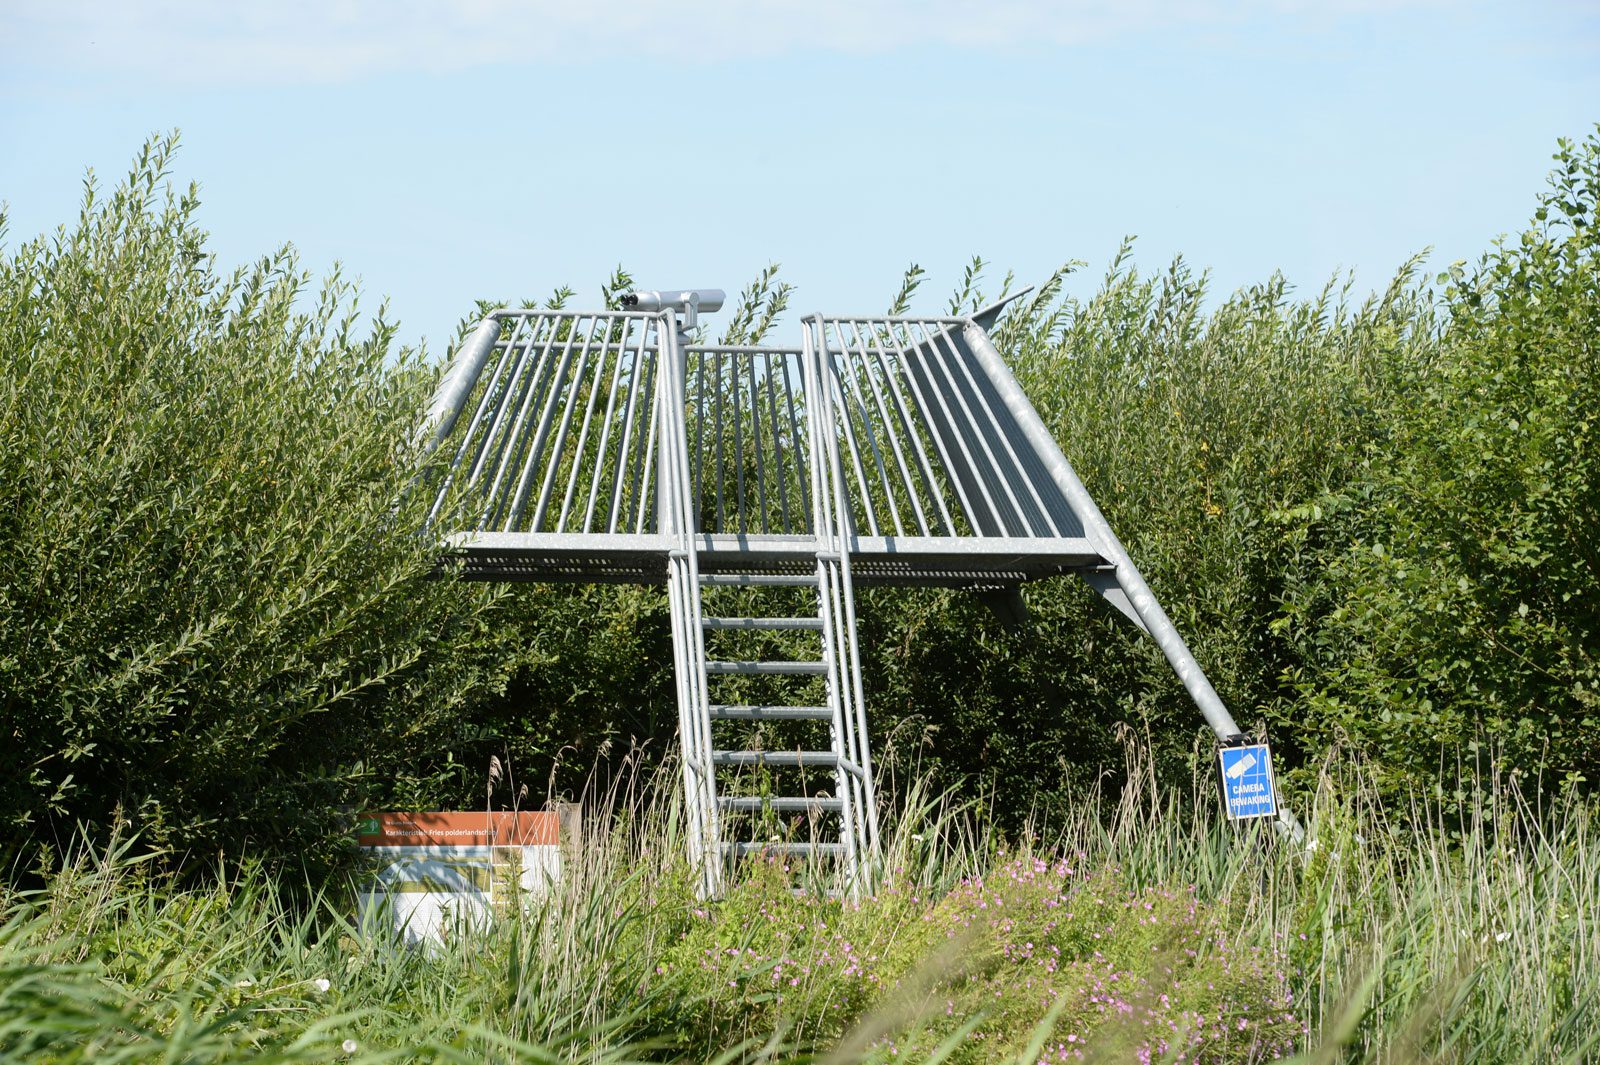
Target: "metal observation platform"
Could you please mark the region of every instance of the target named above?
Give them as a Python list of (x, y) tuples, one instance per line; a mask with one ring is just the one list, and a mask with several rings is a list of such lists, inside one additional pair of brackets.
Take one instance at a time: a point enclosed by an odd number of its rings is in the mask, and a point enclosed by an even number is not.
[(705, 895), (719, 895), (728, 857), (765, 852), (835, 862), (845, 891), (869, 887), (878, 849), (877, 811), (853, 590), (867, 585), (944, 586), (1012, 597), (1023, 582), (1074, 572), (1155, 640), (1218, 737), (1230, 741), (1240, 731), (993, 344), (988, 332), (1004, 306), (954, 317), (804, 317), (797, 348), (692, 343), (699, 316), (721, 308), (721, 290), (630, 293), (616, 312), (499, 309), (486, 317), (456, 350), (419, 432), (431, 502), (426, 531), (442, 543), (442, 570), (465, 580), (666, 583), (669, 590), (690, 855)]

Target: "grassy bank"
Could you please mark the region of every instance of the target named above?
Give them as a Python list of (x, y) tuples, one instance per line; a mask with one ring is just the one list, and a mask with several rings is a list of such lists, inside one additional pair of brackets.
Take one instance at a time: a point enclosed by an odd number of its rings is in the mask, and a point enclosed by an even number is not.
[(1305, 1061), (1580, 1061), (1594, 1051), (1600, 1024), (1600, 837), (1590, 807), (1537, 808), (1536, 800), (1494, 780), (1471, 781), (1481, 798), (1459, 825), (1433, 823), (1426, 807), (1387, 809), (1365, 795), (1358, 772), (1326, 773), (1314, 811), (1315, 849), (1296, 853), (1254, 830), (1216, 824), (1211, 799), (1160, 789), (1135, 766), (1135, 785), (1116, 799), (1087, 797), (1070, 817), (1008, 842), (991, 833), (983, 806), (912, 796), (890, 839), (887, 881), (858, 905), (792, 891), (795, 875), (767, 861), (747, 864), (726, 900), (706, 905), (692, 896), (667, 795), (653, 787), (599, 801), (586, 843), (570, 855), (562, 884), (540, 906), (431, 952), (395, 950), (350, 922), (348, 901), (323, 895), (308, 906), (262, 874), (245, 870), (205, 889), (182, 891), (146, 872), (135, 840), (53, 871), (43, 892), (10, 897), (0, 938), (0, 1051), (6, 1060), (539, 1061), (1252, 1061), (1299, 1055)]

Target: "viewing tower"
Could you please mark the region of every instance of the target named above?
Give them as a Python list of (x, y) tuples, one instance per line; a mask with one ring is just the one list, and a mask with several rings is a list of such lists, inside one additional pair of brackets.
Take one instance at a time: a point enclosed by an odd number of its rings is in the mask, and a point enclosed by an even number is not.
[(700, 317), (723, 306), (720, 289), (629, 293), (615, 312), (497, 309), (457, 349), (419, 431), (429, 470), (428, 534), (438, 537), (454, 576), (478, 580), (666, 583), (669, 593), (689, 848), (703, 895), (719, 895), (727, 857), (765, 851), (836, 862), (848, 892), (870, 885), (878, 848), (877, 809), (853, 591), (863, 585), (943, 586), (979, 591), (1003, 610), (1023, 582), (1074, 572), (1155, 640), (1220, 741), (1234, 742), (1238, 727), (994, 346), (988, 333), (1005, 305), (962, 317), (804, 317), (799, 347), (699, 344), (691, 339)]

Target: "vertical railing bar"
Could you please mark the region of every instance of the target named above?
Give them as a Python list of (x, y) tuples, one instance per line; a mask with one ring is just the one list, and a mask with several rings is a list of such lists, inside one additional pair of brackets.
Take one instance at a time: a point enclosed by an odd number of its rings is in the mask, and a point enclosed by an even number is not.
[[(684, 671), (690, 699), (685, 715), (688, 727), (681, 732), (687, 761), (698, 758), (701, 765), (698, 816), (691, 810), (699, 825), (697, 832), (702, 838), (701, 872), (703, 889), (708, 896), (720, 895), (721, 865), (719, 814), (717, 808), (714, 769), (709, 757), (711, 742), (702, 609), (698, 581), (698, 559), (695, 532), (696, 518), (690, 511), (686, 421), (683, 393), (687, 375), (686, 354), (677, 332), (675, 316), (669, 311), (662, 320), (671, 337), (663, 336), (658, 346), (663, 360), (658, 379), (662, 410), (661, 478), (668, 487), (662, 525), (671, 524), (678, 537), (672, 568), (679, 584), (682, 620), (678, 627), (691, 668)], [(706, 835), (711, 845), (708, 853), (704, 848)]]
[(698, 532), (703, 505), (703, 482), (705, 461), (704, 438), (706, 421), (705, 400), (705, 367), (708, 353), (700, 351), (696, 367), (695, 418), (696, 435), (692, 502), (694, 523), (694, 531)]
[(767, 491), (764, 473), (763, 451), (764, 447), (760, 430), (760, 400), (756, 376), (756, 361), (759, 353), (752, 351), (748, 356), (749, 377), (752, 417), (751, 436), (755, 462), (757, 491), (761, 515), (761, 525), (758, 531), (762, 533), (769, 533), (774, 531), (770, 522)]
[[(649, 500), (657, 495), (649, 490), (656, 476), (655, 463), (660, 429), (661, 405), (653, 402), (650, 407), (649, 421), (644, 442), (644, 451), (642, 467), (635, 477), (634, 492), (637, 507), (636, 532), (642, 534), (645, 528)], [(671, 387), (665, 382), (659, 382), (662, 375), (662, 352), (667, 350), (665, 345), (658, 345), (657, 356), (650, 361), (646, 388), (647, 392), (659, 387)]]
[[(990, 462), (985, 471), (992, 473), (991, 485), (997, 481), (1011, 504), (1015, 520), (1015, 535), (1033, 535), (1034, 525), (1025, 506), (1025, 488), (1031, 484), (1031, 479), (1011, 448), (1008, 440), (956, 346), (951, 327), (941, 327), (934, 342), (940, 347), (939, 363), (966, 412)], [(997, 435), (1012, 463), (1011, 470), (1007, 469), (994, 449), (993, 440)], [(987, 414), (987, 425), (976, 416), (980, 412)], [(1024, 487), (1020, 489), (1016, 483), (1019, 479)], [(958, 378), (957, 367), (962, 372)], [(965, 377), (965, 386), (960, 378)]]
[(879, 829), (868, 732), (853, 590), (853, 581), (847, 554), (841, 550), (841, 576), (849, 650), (852, 666), (849, 673), (856, 719), (855, 726), (860, 740), (858, 764), (864, 773), (861, 783), (866, 816), (866, 842), (869, 855), (876, 850)]
[(618, 519), (625, 516), (619, 513), (628, 475), (628, 467), (634, 443), (633, 429), (637, 399), (648, 357), (645, 345), (641, 344), (632, 365), (627, 397), (622, 416), (622, 434), (619, 445), (618, 460), (615, 468), (612, 498), (607, 514), (606, 531), (615, 534), (618, 529)]
[(713, 430), (715, 451), (717, 532), (724, 533), (730, 531), (726, 517), (724, 493), (725, 472), (725, 456), (722, 423), (723, 404), (722, 369), (723, 353), (717, 352), (714, 356), (714, 409)]
[(770, 352), (764, 355), (764, 380), (766, 384), (770, 425), (774, 443), (774, 468), (781, 519), (780, 525), (782, 533), (787, 534), (792, 532), (788, 502), (779, 416), (776, 394), (776, 384), (773, 377), (772, 356)]
[[(839, 628), (842, 612), (837, 601), (836, 564), (818, 558), (817, 563), (819, 616), (823, 626), (823, 652), (832, 674), (833, 683), (829, 694), (830, 724), (835, 745), (844, 749), (849, 758), (849, 713), (843, 702), (844, 690), (838, 680), (842, 675), (841, 663), (845, 662)], [(841, 843), (845, 844), (847, 863), (847, 882), (857, 874), (858, 863), (854, 823), (857, 816), (854, 807), (859, 798), (859, 788), (843, 765), (836, 765), (834, 771), (835, 792), (841, 803)]]
[[(997, 526), (1004, 528), (1006, 524), (988, 489), (982, 470), (978, 468), (966, 443), (961, 422), (953, 416), (943, 391), (932, 378), (930, 373), (930, 384), (941, 409), (953, 430), (956, 445), (960, 450), (975, 478), (977, 487), (989, 509), (989, 515)], [(908, 324), (908, 329), (922, 329), (923, 341), (915, 346), (928, 350), (930, 363), (934, 352), (934, 347), (925, 323)], [(949, 472), (959, 491), (960, 479), (952, 467)], [(974, 510), (970, 512), (975, 519), (978, 513)], [(978, 532), (977, 523), (974, 519), (974, 531)]]
[[(840, 680), (844, 666), (843, 647), (839, 642), (830, 562), (823, 557), (835, 550), (831, 503), (835, 496), (829, 485), (838, 463), (834, 436), (825, 423), (828, 419), (826, 394), (821, 383), (821, 362), (827, 347), (824, 319), (815, 319), (816, 333), (821, 333), (820, 346), (816, 341), (811, 323), (806, 324), (801, 368), (810, 440), (807, 454), (812, 493), (812, 517), (818, 552), (816, 563), (818, 611), (823, 625), (823, 652), (830, 669), (827, 697), (835, 742), (842, 743), (847, 720), (843, 703), (844, 691)], [(835, 767), (835, 788), (841, 803), (841, 841), (849, 840), (853, 822), (852, 800), (855, 794), (842, 766)], [(848, 545), (837, 545), (841, 558)], [(854, 846), (846, 843), (848, 853)]]
[[(986, 461), (981, 467), (974, 467), (980, 486), (995, 508), (1001, 529), (1009, 529), (1013, 535), (1025, 535), (1028, 527), (1020, 502), (1010, 484), (1011, 478), (1002, 475), (1001, 466), (968, 401), (965, 392), (948, 362), (939, 340), (948, 338), (948, 330), (942, 327), (931, 336), (927, 325), (922, 325), (931, 356), (949, 386), (950, 391), (966, 420), (967, 432), (960, 433), (959, 437), (965, 447), (969, 439), (975, 438)], [(997, 483), (1012, 508), (1010, 522), (1000, 509), (993, 490)]]
[[(813, 519), (817, 524), (815, 536), (822, 550), (832, 550), (832, 494), (827, 481), (832, 465), (823, 457), (832, 450), (828, 442), (834, 439), (831, 430), (824, 434), (825, 426), (820, 424), (826, 410), (826, 402), (821, 392), (821, 351), (814, 349), (805, 353), (801, 367), (807, 404), (808, 435), (811, 445), (808, 450), (811, 474)], [(819, 334), (823, 328), (823, 321), (818, 317), (817, 327)], [(826, 340), (825, 333), (821, 338), (821, 346), (825, 350)], [(808, 329), (807, 341), (814, 339)]]
[[(919, 534), (925, 536), (931, 535), (929, 525), (921, 504), (917, 490), (900, 444), (900, 434), (895, 430), (894, 417), (884, 399), (883, 392), (867, 360), (873, 357), (869, 353), (869, 346), (862, 335), (859, 324), (852, 323), (852, 330), (863, 361), (862, 374), (867, 380), (884, 426), (884, 434), (888, 437), (893, 455), (904, 484), (911, 507), (917, 520)], [(880, 370), (887, 377), (881, 353), (876, 358)]]
[[(878, 376), (889, 377), (890, 373), (883, 362), (882, 344), (876, 356), (861, 333), (861, 326), (851, 323), (851, 330), (861, 351), (861, 376), (866, 378), (883, 424), (883, 433), (890, 441), (890, 450), (894, 455), (894, 464), (899, 471), (902, 485), (906, 486), (906, 498), (917, 520), (917, 531), (920, 536), (934, 536), (928, 525), (928, 517), (922, 508), (922, 498), (917, 492), (917, 484), (906, 461), (906, 450), (901, 445), (901, 434), (896, 427), (896, 415), (883, 396), (883, 385), (878, 384)], [(878, 372), (874, 374), (874, 362)]]
[[(570, 386), (560, 423), (550, 449), (550, 458), (529, 529), (536, 532), (542, 528), (563, 455), (573, 416), (578, 406), (595, 332), (601, 326), (602, 318), (594, 317), (584, 339), (577, 364), (572, 373)], [(575, 457), (574, 466), (578, 463)]]
[[(450, 471), (452, 476), (460, 471), (467, 455), (473, 444), (492, 404), (496, 416), (503, 407), (505, 391), (502, 385), (502, 379), (509, 381), (505, 374), (506, 367), (515, 365), (517, 354), (513, 341), (516, 333), (520, 331), (523, 319), (519, 319), (513, 328), (512, 338), (495, 346), (504, 348), (484, 389), (479, 403), (451, 462)], [(484, 439), (477, 439), (478, 446), (473, 458), (474, 465), (484, 446)]]
[(733, 444), (738, 526), (740, 532), (749, 532), (749, 519), (745, 487), (743, 437), (742, 431), (743, 415), (741, 403), (742, 377), (740, 366), (741, 355), (730, 354), (731, 381), (730, 386), (730, 411), (733, 427)]
[[(871, 762), (865, 748), (866, 726), (859, 651), (857, 644), (851, 569), (849, 557), (851, 514), (843, 495), (844, 480), (836, 452), (833, 459), (838, 553), (833, 582), (843, 615), (837, 622), (842, 626), (838, 634), (841, 658), (846, 667), (838, 675), (841, 711), (853, 714), (855, 721), (846, 723), (844, 742), (849, 752), (852, 736), (858, 737), (856, 764), (862, 767), (866, 779), (852, 778), (855, 786), (852, 793), (856, 800), (857, 814), (849, 829), (853, 834), (861, 831), (860, 820), (864, 813), (871, 827), (866, 849), (871, 850), (871, 840), (876, 838), (876, 818), (875, 803), (871, 801)], [(845, 346), (843, 330), (836, 325), (841, 347)], [(829, 390), (827, 402), (831, 405), (833, 393)], [(827, 419), (830, 423), (834, 417), (829, 410)], [(860, 885), (852, 885), (852, 890), (859, 890)], [(826, 325), (822, 333), (826, 340)]]
[[(541, 416), (519, 478), (511, 506), (507, 515), (504, 531), (510, 532), (524, 517), (538, 464), (543, 457), (555, 411), (564, 394), (568, 394), (567, 379), (571, 365), (573, 348), (582, 317), (575, 315), (568, 319), (568, 334), (563, 346), (559, 365), (551, 375), (547, 398), (543, 401)], [(536, 523), (526, 531), (538, 531)], [(573, 402), (569, 394), (568, 407)], [(552, 454), (552, 466), (556, 457)]]
[[(899, 352), (907, 385), (911, 390), (923, 422), (927, 425), (929, 438), (933, 443), (946, 478), (969, 519), (973, 529), (977, 530), (977, 510), (968, 497), (961, 480), (956, 474), (952, 460), (941, 434), (936, 431), (929, 414), (934, 406), (922, 393), (922, 389), (910, 368), (911, 355), (907, 353), (900, 337), (890, 325), (889, 334)], [(943, 501), (943, 492), (935, 485), (933, 491), (949, 527), (951, 536), (956, 534), (953, 518)], [(916, 345), (913, 335), (907, 326), (905, 337), (915, 352)]]
[(584, 418), (581, 424), (574, 460), (564, 495), (562, 507), (555, 525), (556, 532), (563, 531), (569, 518), (577, 487), (586, 460), (588, 439), (594, 413), (598, 405), (598, 398), (603, 389), (606, 363), (612, 347), (611, 333), (616, 323), (621, 325), (624, 334), (617, 340), (619, 355), (631, 332), (632, 320), (624, 319), (619, 323), (608, 322), (593, 373), (594, 380), (589, 392)]
[(526, 442), (523, 430), (528, 415), (537, 405), (548, 367), (548, 360), (558, 323), (548, 316), (540, 315), (535, 333), (528, 338), (528, 368), (519, 387), (513, 408), (507, 410), (509, 420), (502, 423), (502, 429), (491, 464), (484, 469), (488, 486), (484, 493), (484, 510), (479, 521), (482, 528), (498, 522), (504, 501), (502, 497), (505, 479), (515, 466)]
[[(1047, 525), (1051, 535), (1061, 537), (1062, 532), (1039, 493), (1031, 472), (1015, 449), (1010, 438), (969, 365), (956, 346), (953, 332), (947, 328), (940, 331), (953, 363), (959, 367), (979, 405), (987, 416), (994, 435), (999, 439), (1017, 474)], [(1023, 535), (1044, 535), (1042, 530), (1036, 531), (1031, 522), (1024, 521)], [(1020, 517), (1026, 518), (1024, 508), (1012, 492)], [(1009, 484), (1012, 478), (1006, 477), (1003, 483)]]
[[(971, 510), (971, 506), (960, 483), (954, 476), (950, 454), (936, 424), (937, 412), (923, 392), (923, 380), (927, 372), (914, 362), (915, 340), (902, 323), (869, 323), (874, 333), (881, 327), (883, 331), (881, 350), (891, 391), (919, 461), (919, 472), (949, 536), (958, 534), (958, 517)], [(952, 501), (957, 505), (954, 511), (949, 508)]]
[[(866, 402), (866, 391), (860, 383), (854, 359), (845, 336), (843, 327), (838, 325), (837, 330), (842, 351), (841, 360), (847, 370), (855, 396), (856, 405), (860, 412), (863, 431), (870, 449), (885, 492), (885, 502), (889, 509), (897, 535), (903, 537), (905, 533), (893, 487), (873, 427), (873, 420)], [(844, 386), (844, 382), (841, 376), (841, 391), (850, 392)], [(849, 417), (849, 405), (846, 397), (846, 417)]]
[[(486, 500), (485, 509), (480, 519), (480, 528), (489, 525), (492, 515), (497, 516), (501, 509), (501, 486), (519, 447), (523, 427), (538, 395), (542, 393), (544, 381), (549, 369), (551, 348), (558, 329), (558, 319), (546, 318), (541, 321), (547, 327), (542, 348), (536, 360), (535, 377), (529, 384), (524, 394), (515, 420), (506, 436)], [(530, 337), (530, 349), (534, 341)]]
[[(677, 535), (677, 549), (669, 553), (669, 582), (675, 674), (678, 689), (679, 731), (685, 765), (684, 782), (691, 861), (697, 866), (701, 878), (700, 894), (707, 897), (715, 892), (711, 877), (714, 864), (706, 849), (707, 810), (706, 799), (706, 768), (702, 768), (699, 727), (701, 691), (696, 685), (700, 672), (691, 632), (697, 626), (694, 607), (696, 586), (692, 578), (694, 555), (684, 530), (683, 499), (678, 477), (685, 474), (674, 460), (677, 447), (663, 451), (662, 468), (663, 483), (670, 483), (662, 530)], [(656, 402), (658, 406), (668, 402), (669, 375), (661, 374)], [(658, 347), (669, 360), (674, 354), (664, 338)], [(665, 423), (670, 433), (675, 421), (669, 417)]]
[[(826, 607), (824, 626), (836, 677), (842, 680), (848, 668), (847, 644), (845, 639), (842, 597), (843, 591), (838, 562), (830, 561), (822, 566), (823, 576), (820, 588)], [(836, 701), (837, 717), (833, 725), (839, 743), (847, 758), (855, 762), (855, 752), (851, 743), (853, 730), (849, 687), (841, 684)], [(839, 784), (849, 784), (852, 775), (839, 777)], [(858, 790), (850, 788), (852, 803), (859, 798)]]
[[(918, 427), (899, 384), (899, 377), (907, 372), (904, 365), (906, 359), (905, 350), (898, 337), (891, 333), (878, 345), (880, 350), (876, 357), (886, 379), (896, 412), (918, 460), (918, 471), (945, 524), (947, 535), (955, 536), (955, 525), (944, 499), (944, 494), (922, 441)], [(898, 364), (891, 365), (882, 349), (892, 342), (898, 354)]]
[[(844, 474), (835, 440), (830, 432), (823, 446), (828, 448), (828, 468), (836, 530), (819, 531), (818, 540), (825, 550), (828, 540), (835, 538), (839, 587), (845, 615), (844, 640), (841, 645), (842, 661), (836, 658), (834, 675), (840, 715), (854, 699), (855, 724), (864, 740), (866, 735), (863, 689), (861, 685), (859, 648), (857, 640), (849, 556), (853, 521), (853, 515), (844, 494)], [(833, 393), (825, 382), (819, 380), (815, 396), (820, 409), (813, 423), (833, 424), (834, 416), (830, 408)], [(809, 367), (816, 378), (821, 378), (823, 370), (822, 359), (829, 358), (826, 320), (819, 315), (815, 318), (821, 342), (820, 356)], [(870, 851), (876, 847), (877, 825), (875, 802), (865, 801)], [(871, 799), (870, 762), (861, 763), (865, 777), (861, 792)], [(827, 514), (827, 507), (822, 503), (816, 511), (820, 525)], [(819, 587), (824, 562), (819, 557)], [(818, 481), (817, 489), (820, 494), (827, 485)], [(855, 884), (851, 891), (859, 891), (860, 885)], [(811, 334), (809, 329), (806, 335), (809, 344)]]
[[(827, 326), (825, 322), (822, 327), (823, 387), (828, 390), (829, 406), (837, 388), (841, 410), (836, 413), (836, 420), (842, 423), (843, 432), (860, 492), (861, 503), (867, 520), (869, 535), (876, 537), (880, 532), (869, 489), (867, 483), (854, 430), (843, 395), (843, 385), (828, 337)], [(847, 496), (839, 505), (849, 508), (849, 501)], [(843, 344), (842, 332), (839, 343)]]
[(705, 827), (699, 809), (702, 804), (704, 770), (699, 759), (694, 722), (698, 697), (689, 680), (692, 668), (689, 651), (687, 594), (683, 588), (688, 583), (684, 559), (671, 557), (669, 589), (673, 627), (674, 678), (676, 683), (680, 741), (683, 749), (683, 779), (689, 855), (700, 876), (700, 893), (705, 896), (712, 894), (707, 875), (709, 864), (703, 837)]
[[(848, 481), (841, 466), (839, 454), (836, 449), (831, 456), (830, 497), (833, 507), (829, 531), (834, 533), (837, 561), (829, 562), (825, 567), (835, 668), (834, 680), (838, 689), (836, 700), (840, 720), (838, 728), (839, 742), (849, 756), (854, 754), (851, 743), (854, 731), (853, 686), (848, 682), (853, 664), (850, 657), (845, 606), (847, 592), (844, 580), (844, 568), (848, 561), (849, 529), (853, 513), (843, 492)], [(860, 782), (851, 774), (846, 774), (844, 782), (849, 789), (853, 815), (848, 828), (854, 849), (863, 798)], [(836, 393), (823, 375), (819, 395), (824, 395), (822, 420), (831, 427), (837, 418), (848, 418), (848, 412), (837, 412), (832, 409)], [(827, 326), (825, 322), (821, 329), (824, 340), (822, 371), (831, 368), (833, 356), (827, 345)], [(842, 346), (843, 332), (835, 328)]]
[[(791, 356), (784, 354), (781, 358), (786, 405), (791, 428), (791, 447), (801, 500), (801, 514), (809, 514), (812, 510), (807, 472), (801, 469), (802, 457), (810, 454), (815, 445), (801, 430), (796, 412), (789, 364)], [(802, 388), (805, 382), (802, 375)]]
[[(625, 361), (626, 349), (619, 347), (602, 428), (582, 531), (586, 534), (590, 531), (601, 486), (607, 474), (607, 459), (611, 432), (615, 423), (613, 419)], [(648, 335), (648, 326), (642, 323), (639, 344), (642, 350)]]
[(504, 515), (503, 531), (512, 531), (513, 521), (520, 521), (520, 514), (513, 517), (514, 502), (520, 500), (525, 508), (525, 496), (536, 459), (544, 446), (541, 438), (536, 444), (524, 431), (533, 412), (540, 409), (540, 425), (546, 425), (561, 387), (560, 377), (564, 374), (556, 371), (555, 345), (562, 323), (568, 326), (568, 338), (564, 345), (561, 360), (564, 366), (569, 358), (573, 325), (578, 316), (560, 314), (551, 321), (550, 331), (542, 354), (538, 378), (529, 396), (525, 414), (514, 434), (516, 438), (513, 443), (517, 450), (510, 458), (522, 455), (519, 472), (517, 461), (511, 461), (506, 473), (513, 475), (505, 481), (505, 490), (497, 501), (493, 520), (498, 523)]

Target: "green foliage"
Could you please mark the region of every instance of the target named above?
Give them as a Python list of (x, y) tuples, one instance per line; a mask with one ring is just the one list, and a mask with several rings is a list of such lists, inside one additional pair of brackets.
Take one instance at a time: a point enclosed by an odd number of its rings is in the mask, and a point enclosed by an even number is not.
[(758, 345), (766, 341), (779, 316), (787, 309), (794, 286), (778, 280), (778, 264), (774, 263), (765, 268), (752, 283), (742, 290), (730, 314), (719, 343), (725, 345), (747, 344)]
[[(1124, 247), (1093, 296), (1062, 296), (1071, 263), (1003, 319), (995, 335), (1027, 392), (1236, 715), (1248, 727), (1286, 715), (1296, 695), (1282, 677), (1298, 660), (1294, 643), (1275, 630), (1290, 551), (1270, 516), (1289, 503), (1343, 484), (1358, 472), (1356, 457), (1380, 424), (1372, 399), (1392, 393), (1395, 365), (1428, 366), (1437, 355), (1429, 305), (1407, 266), (1385, 292), (1354, 308), (1331, 284), (1309, 300), (1294, 301), (1283, 278), (1232, 294), (1208, 310), (1207, 279), (1178, 262), (1157, 278), (1137, 274)], [(875, 592), (862, 611), (869, 636), (869, 706), (896, 759), (992, 776), (1012, 820), (1038, 805), (1062, 802), (1119, 759), (1117, 730), (1129, 722), (1148, 732), (1168, 774), (1186, 774), (1199, 716), (1154, 644), (1076, 581), (1060, 580), (1025, 587), (1031, 622), (1006, 629), (970, 596), (954, 593)], [(956, 295), (967, 305), (986, 303), (969, 277)]]
[(455, 731), (455, 714), (496, 677), (502, 655), (484, 588), (426, 580), (433, 551), (408, 532), (421, 524), (401, 495), (414, 463), (407, 442), (432, 375), (411, 351), (397, 351), (382, 312), (363, 332), (350, 287), (334, 275), (300, 314), (308, 280), (287, 248), (231, 273), (220, 274), (194, 221), (196, 190), (174, 191), (166, 181), (173, 139), (150, 142), (127, 178), (107, 195), (90, 179), (78, 221), (0, 258), (0, 664), (0, 728), (10, 744), (0, 775), (0, 838), (12, 844), (69, 837), (77, 821), (105, 827), (128, 817), (149, 842), (182, 850), (267, 846), (271, 853), (324, 861), (335, 806), (418, 792), (417, 763)]
[(961, 880), (949, 893), (928, 895), (895, 879), (861, 906), (831, 906), (789, 893), (788, 876), (777, 862), (758, 862), (725, 901), (703, 910), (660, 965), (664, 975), (707, 1002), (695, 1038), (711, 1046), (734, 1035), (756, 1039), (779, 1028), (826, 1045), (848, 1037), (864, 1016), (903, 1013), (907, 1022), (866, 1042), (878, 1056), (922, 1058), (953, 1037), (960, 1042), (947, 1061), (980, 1063), (1017, 1058), (1042, 1025), (1052, 1061), (1073, 1060), (1086, 1046), (1131, 1057), (1188, 1047), (1217, 1062), (1252, 1060), (1271, 1051), (1288, 1052), (1300, 1033), (1278, 958), (1256, 949), (1237, 950), (1216, 933), (1216, 915), (1186, 888), (1129, 888), (1116, 871), (1088, 871), (1033, 855), (1003, 855), (982, 875)]
[(1531, 229), (1501, 242), (1469, 271), (1457, 265), (1439, 276), (1448, 317), (1439, 361), (1399, 367), (1404, 382), (1384, 411), (1384, 433), (1360, 449), (1356, 477), (1280, 516), (1295, 555), (1281, 627), (1301, 656), (1291, 674), (1302, 701), (1293, 715), (1309, 724), (1319, 740), (1342, 733), (1375, 755), (1391, 783), (1439, 787), (1440, 748), (1484, 746), (1497, 768), (1582, 781), (1600, 771), (1600, 349), (1600, 260), (1592, 221), (1600, 195), (1600, 134), (1579, 145), (1563, 141)]

